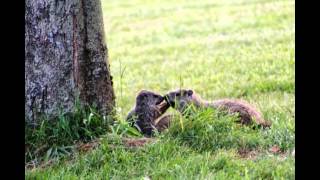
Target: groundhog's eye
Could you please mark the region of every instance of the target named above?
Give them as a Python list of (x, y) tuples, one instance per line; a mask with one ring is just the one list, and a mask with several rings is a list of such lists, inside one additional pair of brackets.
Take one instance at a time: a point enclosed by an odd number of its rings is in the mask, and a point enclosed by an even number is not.
[(192, 90), (188, 90), (187, 92), (188, 96), (190, 96), (194, 93), (193, 92)]
[(176, 93), (176, 96), (180, 96), (180, 93)]

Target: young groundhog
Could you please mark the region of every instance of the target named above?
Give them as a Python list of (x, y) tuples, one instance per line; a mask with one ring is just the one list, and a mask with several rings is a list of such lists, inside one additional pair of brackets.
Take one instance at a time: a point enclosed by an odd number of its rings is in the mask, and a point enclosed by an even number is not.
[(171, 124), (172, 120), (174, 119), (173, 115), (169, 115), (171, 114), (162, 116), (154, 121), (154, 125), (158, 132), (162, 132), (167, 129), (168, 129)]
[(240, 118), (239, 120), (241, 124), (250, 125), (254, 120), (259, 126), (267, 127), (271, 126), (271, 123), (264, 120), (261, 113), (255, 108), (251, 105), (244, 101), (240, 100), (224, 99), (218, 100), (211, 102), (202, 100), (200, 96), (192, 90), (182, 89), (178, 89), (180, 90), (172, 91), (165, 95), (165, 99), (171, 106), (179, 111), (179, 112), (184, 113), (186, 108), (191, 104), (197, 107), (211, 107), (220, 110), (224, 111), (231, 114), (238, 113)]
[(149, 91), (145, 90), (141, 90), (138, 94), (136, 98), (136, 102), (135, 106), (128, 114), (126, 119), (133, 125), (140, 130), (143, 134), (147, 136), (151, 136), (153, 132), (153, 130), (158, 129), (159, 131), (163, 128), (161, 124), (166, 124), (167, 120), (168, 121), (167, 117), (162, 117), (165, 119), (161, 120), (161, 119), (157, 122), (161, 122), (158, 126), (155, 122), (155, 120), (159, 119), (165, 112), (170, 106), (164, 99), (164, 97), (159, 94)]

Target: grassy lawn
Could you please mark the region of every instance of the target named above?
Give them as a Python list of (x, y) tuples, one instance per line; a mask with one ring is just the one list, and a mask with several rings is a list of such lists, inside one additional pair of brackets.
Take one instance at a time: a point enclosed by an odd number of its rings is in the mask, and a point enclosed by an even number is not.
[[(204, 111), (197, 114), (191, 119), (177, 119), (167, 133), (161, 135), (153, 142), (139, 148), (128, 148), (122, 142), (117, 132), (105, 135), (99, 147), (87, 153), (75, 154), (72, 160), (61, 161), (57, 164), (43, 169), (26, 170), (26, 179), (76, 179), (80, 177), (84, 179), (141, 179), (145, 177), (152, 179), (294, 179), (295, 172), (295, 159), (290, 155), (295, 145), (295, 111), (294, 52), (295, 36), (294, 1), (258, 0), (197, 1), (185, 0), (172, 1), (166, 0), (132, 0), (128, 1), (112, 0), (102, 0), (109, 56), (117, 100), (117, 113), (122, 121), (135, 102), (135, 96), (142, 89), (152, 90), (162, 94), (180, 87), (193, 89), (205, 99), (210, 100), (222, 98), (242, 98), (255, 105), (261, 110), (265, 118), (273, 123), (271, 130), (254, 130), (244, 127), (240, 127), (232, 123), (232, 117), (218, 117), (214, 111)], [(274, 146), (280, 147), (279, 152), (275, 153), (269, 150)], [(245, 156), (238, 153), (242, 150), (246, 150)], [(170, 109), (169, 113), (177, 114), (174, 110)], [(186, 125), (182, 130), (181, 121)]]

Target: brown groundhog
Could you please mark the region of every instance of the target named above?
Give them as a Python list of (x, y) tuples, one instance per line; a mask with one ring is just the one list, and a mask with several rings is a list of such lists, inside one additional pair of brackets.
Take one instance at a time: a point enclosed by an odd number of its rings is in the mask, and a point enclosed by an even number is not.
[[(147, 136), (151, 136), (153, 132), (156, 128), (160, 132), (167, 123), (167, 127), (168, 126), (169, 120), (167, 116), (163, 117), (163, 120), (159, 119), (165, 112), (170, 106), (164, 99), (164, 97), (159, 94), (146, 90), (141, 90), (138, 94), (136, 98), (136, 102), (135, 106), (128, 114), (126, 119), (129, 122), (139, 130), (145, 135)], [(158, 120), (158, 123), (155, 123), (155, 120)]]
[(270, 127), (271, 123), (264, 120), (261, 113), (255, 108), (253, 106), (242, 100), (222, 99), (211, 102), (202, 100), (200, 96), (192, 90), (188, 89), (181, 89), (172, 91), (165, 95), (165, 98), (169, 105), (181, 112), (179, 113), (184, 113), (186, 108), (191, 104), (197, 107), (211, 107), (220, 110), (224, 111), (231, 114), (238, 113), (240, 118), (239, 120), (241, 124), (249, 125), (254, 121), (259, 125), (263, 127)]
[(164, 115), (154, 121), (155, 128), (156, 128), (158, 132), (162, 132), (167, 129), (168, 129), (171, 124), (172, 120), (174, 119), (173, 115), (169, 115), (171, 114), (167, 115)]

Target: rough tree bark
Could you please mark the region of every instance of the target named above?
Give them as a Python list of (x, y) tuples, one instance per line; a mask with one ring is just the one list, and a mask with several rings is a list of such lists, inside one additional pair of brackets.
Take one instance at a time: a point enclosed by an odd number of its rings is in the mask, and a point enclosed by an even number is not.
[(72, 112), (75, 103), (75, 99), (79, 97), (82, 104), (91, 106), (96, 105), (99, 111), (105, 115), (109, 114), (113, 109), (115, 96), (113, 90), (108, 61), (107, 47), (105, 41), (102, 14), (101, 4), (100, 0), (26, 0), (25, 26), (25, 113), (27, 122), (36, 122), (40, 114), (44, 114), (51, 118), (55, 118), (61, 108), (65, 112)]

